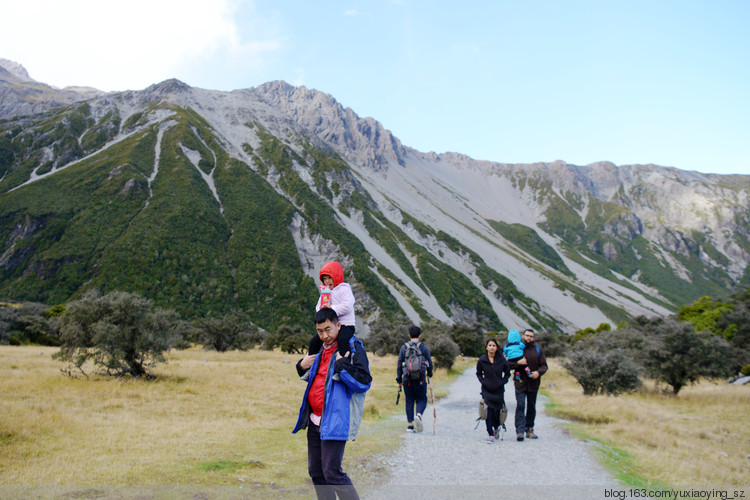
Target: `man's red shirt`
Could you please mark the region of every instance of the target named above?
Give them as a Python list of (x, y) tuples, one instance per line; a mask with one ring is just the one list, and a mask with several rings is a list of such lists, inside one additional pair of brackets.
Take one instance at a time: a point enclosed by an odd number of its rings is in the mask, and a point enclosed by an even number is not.
[(331, 358), (336, 351), (337, 343), (335, 343), (330, 347), (323, 346), (322, 353), (317, 373), (314, 378), (308, 394), (308, 399), (312, 413), (322, 417), (325, 395), (325, 385), (327, 373)]

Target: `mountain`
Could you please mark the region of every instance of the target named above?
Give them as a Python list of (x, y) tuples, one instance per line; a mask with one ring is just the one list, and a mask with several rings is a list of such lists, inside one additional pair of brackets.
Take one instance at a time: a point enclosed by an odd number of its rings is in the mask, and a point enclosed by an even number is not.
[(0, 117), (4, 118), (41, 113), (51, 108), (66, 106), (104, 94), (100, 91), (89, 87), (67, 87), (62, 90), (43, 83), (38, 82), (31, 78), (23, 66), (10, 60), (0, 58)]
[(618, 323), (637, 315), (663, 315), (704, 295), (721, 298), (750, 281), (750, 176), (704, 174), (650, 165), (618, 166), (605, 162), (578, 167), (564, 162), (511, 164), (477, 161), (458, 153), (423, 153), (405, 146), (376, 120), (361, 117), (328, 94), (278, 81), (233, 92), (208, 91), (172, 79), (138, 91), (100, 93), (68, 103), (51, 98), (32, 115), (19, 113), (26, 95), (41, 84), (21, 78), (17, 69), (12, 81), (0, 79), (3, 104), (0, 113), (0, 297), (58, 304), (75, 298), (88, 288), (133, 290), (190, 318), (244, 308), (264, 328), (273, 329), (284, 323), (307, 325), (316, 299), (317, 271), (326, 260), (341, 260), (357, 298), (358, 332), (381, 315), (405, 314), (414, 321), (478, 322), (493, 330), (531, 326), (568, 332), (603, 322)]

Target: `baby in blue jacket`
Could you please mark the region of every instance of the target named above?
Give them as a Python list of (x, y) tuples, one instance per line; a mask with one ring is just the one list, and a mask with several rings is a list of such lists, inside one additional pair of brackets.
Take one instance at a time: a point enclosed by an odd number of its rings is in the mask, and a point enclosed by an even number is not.
[[(526, 346), (521, 340), (521, 334), (516, 330), (510, 330), (508, 336), (508, 340), (503, 349), (503, 351), (508, 361), (517, 361), (524, 357), (524, 350)], [(520, 374), (517, 369), (515, 372), (515, 379), (520, 381)], [(528, 366), (523, 367), (528, 377), (531, 372)]]

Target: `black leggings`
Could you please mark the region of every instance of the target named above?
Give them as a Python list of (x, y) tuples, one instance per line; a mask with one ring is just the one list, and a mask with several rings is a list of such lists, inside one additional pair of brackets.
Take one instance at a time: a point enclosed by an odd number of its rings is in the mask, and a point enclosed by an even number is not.
[[(494, 430), (500, 427), (500, 421), (501, 409), (494, 409), (488, 406), (487, 411), (486, 428), (489, 435), (492, 436), (494, 435)], [(505, 405), (503, 403), (500, 408)]]

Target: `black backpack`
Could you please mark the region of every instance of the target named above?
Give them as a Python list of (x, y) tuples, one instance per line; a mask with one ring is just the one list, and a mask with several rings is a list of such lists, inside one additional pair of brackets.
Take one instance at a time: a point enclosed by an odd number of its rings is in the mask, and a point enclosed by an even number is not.
[(425, 360), (419, 343), (409, 342), (405, 344), (406, 350), (404, 360), (404, 378), (409, 380), (416, 381), (421, 380), (425, 370)]

